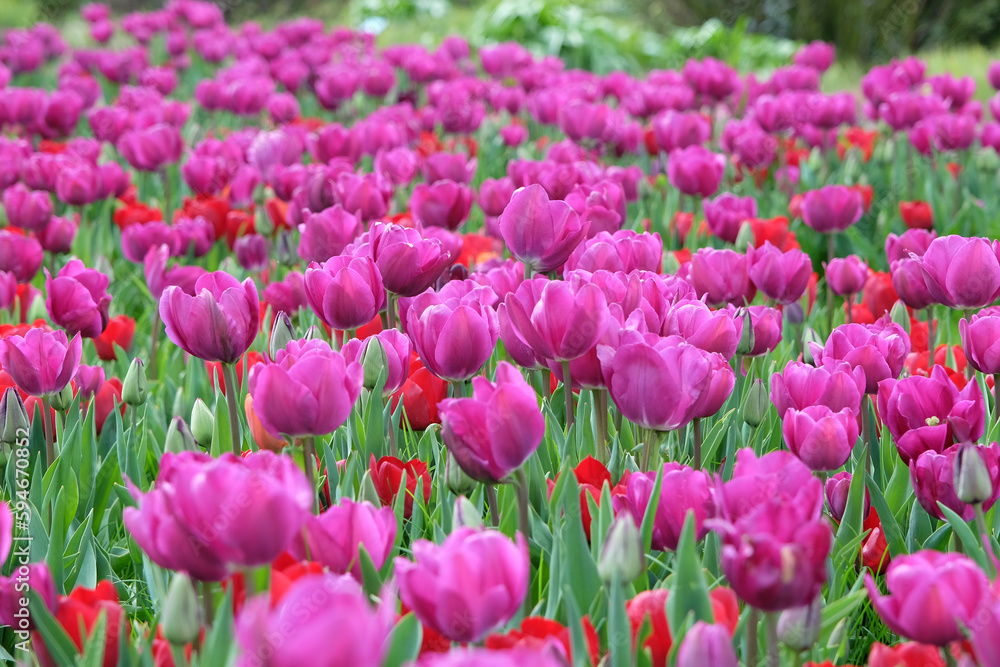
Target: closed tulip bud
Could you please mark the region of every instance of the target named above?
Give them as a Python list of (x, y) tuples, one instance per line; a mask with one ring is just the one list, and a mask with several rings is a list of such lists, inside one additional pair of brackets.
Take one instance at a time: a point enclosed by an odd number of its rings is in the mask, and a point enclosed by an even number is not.
[(605, 581), (610, 582), (616, 573), (623, 584), (627, 584), (633, 581), (642, 573), (643, 565), (643, 548), (640, 534), (631, 513), (623, 513), (613, 524), (604, 544), (598, 563), (598, 570), (600, 575)]
[(190, 451), (194, 452), (199, 451), (198, 445), (187, 424), (181, 417), (175, 417), (171, 422), (166, 435), (165, 446), (165, 451), (175, 453), (179, 453), (185, 451)]
[(815, 330), (810, 327), (806, 327), (803, 333), (803, 343), (802, 347), (803, 351), (803, 362), (812, 365), (816, 366), (816, 361), (812, 353), (810, 342), (822, 346), (824, 341)]
[(366, 471), (362, 479), (360, 492), (358, 502), (367, 501), (377, 506), (381, 505), (377, 490), (371, 477), (370, 471)]
[(746, 423), (754, 428), (758, 426), (765, 420), (770, 404), (768, 392), (762, 380), (757, 378), (752, 384), (747, 397), (743, 412), (743, 418)]
[(211, 411), (201, 398), (196, 399), (192, 410), (191, 419), (191, 432), (198, 444), (203, 448), (207, 448), (211, 445), (213, 437), (215, 422), (215, 418)]
[(672, 275), (677, 273), (680, 267), (680, 263), (673, 252), (667, 252), (664, 258), (663, 267), (664, 273)]
[(132, 361), (124, 379), (122, 387), (122, 398), (123, 402), (134, 407), (144, 404), (146, 400), (147, 390), (147, 380), (143, 362), (140, 358), (136, 357)]
[(464, 495), (460, 495), (456, 500), (454, 506), (452, 520), (452, 532), (461, 528), (469, 528), (478, 529), (483, 526), (482, 513)]
[(460, 465), (455, 461), (453, 456), (448, 455), (445, 466), (446, 484), (447, 488), (453, 493), (457, 495), (468, 495), (474, 491), (477, 483), (467, 474), (462, 469)]
[(686, 633), (677, 653), (676, 667), (702, 667), (708, 665), (715, 667), (738, 667), (739, 664), (736, 657), (729, 631), (722, 624), (709, 624), (703, 621), (699, 621)]
[(175, 395), (172, 407), (172, 415), (176, 417), (180, 417), (186, 413), (186, 402), (183, 390), (184, 389), (179, 387)]
[(160, 627), (162, 631), (164, 638), (174, 646), (183, 646), (197, 640), (200, 634), (199, 610), (198, 597), (191, 580), (186, 574), (176, 573), (172, 578), (163, 607)]
[(786, 646), (796, 651), (804, 651), (812, 647), (819, 637), (821, 626), (822, 607), (820, 595), (816, 597), (811, 604), (805, 606), (789, 609), (782, 612), (779, 617), (777, 629), (779, 640)]
[(12, 387), (8, 387), (0, 400), (0, 419), (2, 423), (0, 427), (0, 443), (13, 446), (20, 440), (27, 438), (29, 423), (29, 417), (23, 402), (17, 390)]
[(365, 348), (361, 361), (364, 372), (364, 387), (370, 391), (375, 388), (379, 377), (385, 370), (387, 363), (387, 355), (384, 347), (381, 341), (376, 337), (372, 337), (370, 342)]
[(737, 346), (736, 354), (741, 355), (751, 354), (754, 349), (756, 343), (755, 338), (755, 334), (751, 318), (749, 312), (744, 311), (742, 319), (742, 330), (741, 337)]
[(271, 331), (269, 346), (269, 355), (271, 359), (275, 359), (278, 351), (284, 349), (289, 342), (294, 339), (294, 334), (290, 318), (284, 311), (278, 313), (274, 320)]
[(321, 340), (325, 339), (322, 330), (316, 325), (311, 325), (306, 331), (304, 335), (302, 340), (305, 341), (317, 339)]
[(989, 500), (993, 494), (993, 485), (990, 473), (982, 456), (977, 446), (968, 443), (960, 446), (954, 469), (954, 486), (957, 497), (963, 502), (969, 504), (978, 504)]
[(790, 324), (799, 325), (804, 322), (804, 314), (802, 306), (798, 301), (785, 306), (784, 313), (787, 320)]
[(749, 222), (743, 222), (736, 237), (735, 245), (738, 250), (745, 250), (748, 245), (755, 245), (755, 237), (752, 226)]
[(891, 321), (897, 324), (909, 335), (910, 333), (910, 319), (909, 314), (905, 305), (902, 301), (897, 300), (890, 311), (890, 317)]
[(102, 254), (95, 257), (93, 269), (107, 276), (110, 282), (114, 283), (115, 275), (113, 267), (111, 263), (106, 256)]

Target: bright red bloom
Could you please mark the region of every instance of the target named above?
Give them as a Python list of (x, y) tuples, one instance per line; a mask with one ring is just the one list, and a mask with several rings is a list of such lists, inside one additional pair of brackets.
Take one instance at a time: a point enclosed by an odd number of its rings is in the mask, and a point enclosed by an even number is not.
[(891, 309), (899, 298), (897, 293), (892, 284), (890, 273), (871, 271), (863, 289), (861, 301), (875, 319), (880, 318)]
[(438, 152), (442, 150), (443, 146), (437, 135), (433, 132), (423, 131), (420, 135), (418, 142), (415, 149), (420, 156), (425, 158), (430, 155)]
[(784, 252), (800, 248), (794, 233), (789, 230), (789, 219), (783, 216), (778, 216), (771, 219), (753, 218), (747, 220), (754, 234), (754, 248), (761, 248), (767, 241)]
[(316, 132), (324, 126), (328, 122), (320, 118), (312, 117), (300, 117), (291, 122), (292, 125), (305, 127), (312, 132)]
[(10, 324), (0, 324), (0, 338), (5, 338), (12, 335), (15, 335), (23, 337), (30, 329), (39, 328), (47, 331), (51, 331), (51, 329), (46, 321), (39, 318), (30, 323)]
[(862, 128), (858, 127), (850, 127), (845, 131), (844, 135), (837, 144), (836, 148), (838, 156), (842, 161), (844, 159), (848, 148), (855, 148), (860, 151), (864, 162), (868, 162), (871, 158), (878, 133), (877, 131), (866, 131)]
[(288, 204), (275, 197), (266, 200), (264, 204), (264, 208), (273, 226), (275, 231), (283, 229), (291, 229), (291, 225), (287, 222), (287, 216)]
[[(295, 581), (307, 575), (314, 574), (320, 574), (324, 571), (322, 564), (318, 562), (300, 561), (293, 557), (289, 552), (285, 551), (272, 561), (270, 575), (270, 602), (272, 609), (279, 603)], [(233, 590), (233, 603), (234, 613), (238, 615), (246, 600), (246, 589), (244, 576), (242, 572), (237, 572), (227, 581), (223, 582), (223, 588), (231, 583)]]
[(800, 219), (802, 216), (802, 203), (804, 195), (800, 193), (796, 193), (790, 197), (788, 208), (791, 219)]
[(119, 315), (109, 319), (107, 326), (99, 337), (92, 339), (99, 358), (106, 361), (113, 361), (117, 355), (116, 344), (126, 352), (131, 349), (135, 332), (136, 324), (134, 319), (126, 315)]
[(930, 206), (927, 202), (919, 200), (908, 202), (902, 200), (899, 204), (899, 209), (902, 220), (907, 227), (913, 229), (926, 229), (928, 230), (933, 228), (933, 212)]
[(863, 531), (871, 531), (863, 541), (860, 551), (863, 566), (868, 567), (875, 574), (883, 573), (891, 561), (887, 549), (887, 543), (877, 511), (873, 506), (863, 524)]
[[(93, 589), (78, 587), (68, 596), (60, 596), (55, 617), (77, 648), (82, 653), (86, 636), (81, 634), (81, 627), (89, 635), (102, 611), (106, 617), (105, 651), (102, 666), (107, 667), (115, 667), (118, 663), (120, 633), (124, 627), (127, 636), (130, 628), (124, 618), (124, 613), (119, 603), (117, 592), (111, 581), (103, 580)], [(39, 662), (44, 666), (55, 664), (45, 647), (40, 636), (36, 634), (33, 643), (38, 654)]]
[(42, 139), (38, 145), (38, 152), (52, 154), (62, 154), (68, 149), (67, 145), (63, 142), (46, 139)]
[[(376, 314), (371, 321), (355, 330), (354, 337), (362, 340), (375, 335), (384, 330), (381, 315)], [(325, 323), (321, 322), (322, 327), (328, 339), (334, 332), (338, 342), (342, 346), (345, 342), (345, 332), (340, 330), (335, 332)]]
[(690, 212), (676, 211), (669, 224), (669, 230), (676, 235), (682, 245), (693, 225), (694, 219), (694, 214)]
[(478, 142), (472, 136), (465, 135), (447, 138), (443, 148), (450, 152), (455, 152), (457, 148), (461, 147), (465, 149), (470, 158), (476, 157), (478, 150)]
[[(222, 366), (221, 362), (204, 362), (210, 377), (210, 381), (215, 385), (217, 382), (224, 396), (226, 393), (225, 379), (222, 373)], [(248, 369), (257, 364), (265, 361), (264, 355), (255, 351), (248, 351), (245, 356)], [(241, 357), (236, 363), (236, 371), (237, 383), (241, 389), (244, 373), (244, 357)]]
[[(423, 633), (419, 656), (422, 657), (428, 654), (446, 653), (451, 650), (451, 641), (435, 630), (421, 623)], [(405, 603), (401, 603), (400, 619), (411, 611)]]
[[(530, 616), (523, 619), (519, 629), (513, 630), (505, 634), (492, 634), (485, 639), (485, 647), (490, 650), (504, 650), (522, 647), (524, 648), (541, 649), (550, 641), (554, 640), (560, 643), (565, 650), (567, 658), (572, 662), (572, 650), (569, 629), (558, 621), (541, 617)], [(598, 665), (600, 658), (600, 645), (598, 636), (589, 618), (585, 616), (581, 623), (591, 664)]]
[(380, 500), (383, 506), (393, 506), (400, 489), (404, 470), (407, 476), (406, 485), (406, 495), (404, 503), (404, 516), (408, 518), (412, 515), (413, 502), (416, 496), (418, 480), (422, 480), (422, 494), (425, 505), (430, 500), (432, 480), (426, 464), (418, 458), (405, 462), (393, 456), (385, 456), (377, 460), (373, 454), (370, 459), (370, 476)]
[(463, 234), (463, 243), (461, 252), (455, 263), (463, 265), (467, 268), (471, 269), (492, 259), (502, 257), (503, 244), (499, 239), (481, 234), (473, 233)]
[[(113, 214), (113, 223), (122, 229), (134, 224), (143, 224), (155, 221), (161, 221), (163, 217), (159, 208), (155, 208), (141, 202), (136, 201), (130, 203), (126, 202), (124, 207), (117, 208)], [(120, 201), (125, 202), (122, 198)]]
[(122, 401), (122, 383), (120, 379), (115, 376), (106, 380), (104, 384), (94, 397), (95, 422), (96, 434), (100, 434), (107, 419), (113, 411), (116, 403), (119, 407), (120, 412), (124, 418), (125, 405)]
[[(668, 655), (672, 645), (672, 639), (666, 615), (666, 603), (670, 593), (667, 589), (656, 589), (640, 593), (627, 602), (626, 609), (630, 622), (634, 642), (647, 616), (651, 623), (651, 633), (644, 643), (644, 647), (650, 648), (652, 667), (666, 667)], [(734, 592), (727, 587), (718, 587), (709, 592), (716, 623), (724, 625), (729, 631), (731, 636), (735, 632), (739, 619), (738, 601)]]
[(659, 154), (660, 148), (656, 140), (654, 132), (651, 123), (643, 129), (643, 142), (648, 155), (652, 156), (656, 156)]
[[(253, 206), (247, 211), (232, 208), (226, 215), (224, 237), (229, 248), (233, 249), (235, 243), (238, 238), (247, 235), (251, 235), (256, 233)], [(221, 238), (218, 234), (216, 238)]]
[(692, 252), (690, 248), (683, 248), (679, 250), (673, 251), (673, 255), (678, 264), (679, 265), (683, 265), (691, 261)]
[[(936, 347), (934, 358), (935, 365), (943, 367), (951, 379), (960, 390), (964, 388), (968, 382), (965, 373), (968, 362), (960, 346), (953, 346), (951, 350), (954, 363), (954, 367), (948, 366), (948, 348), (944, 343)], [(925, 350), (918, 352), (912, 352), (908, 355), (904, 364), (908, 374), (912, 376), (918, 375), (926, 377), (930, 375), (929, 361), (930, 355), (926, 348), (926, 334), (923, 341)], [(924, 323), (924, 329), (926, 332), (926, 324)]]
[(426, 369), (416, 353), (412, 353), (408, 378), (401, 389), (392, 395), (392, 410), (395, 411), (401, 398), (404, 406), (405, 417), (412, 429), (417, 430), (423, 430), (433, 423), (440, 423), (438, 412), (438, 403), (446, 398), (447, 392), (447, 382), (435, 376)]
[(962, 170), (962, 166), (960, 164), (953, 162), (947, 162), (946, 167), (951, 174), (953, 179), (957, 180)]
[[(605, 466), (592, 456), (587, 456), (573, 471), (580, 489), (580, 504), (582, 524), (588, 540), (590, 541), (592, 517), (587, 499), (588, 494), (593, 500), (599, 508), (604, 484), (608, 484), (612, 495), (625, 495), (625, 482), (627, 478), (627, 473), (617, 485), (613, 484), (611, 474)], [(550, 498), (558, 478), (558, 473), (555, 480), (547, 480), (548, 494)]]
[(945, 663), (937, 647), (913, 642), (906, 642), (893, 647), (889, 647), (877, 642), (872, 646), (867, 667), (944, 667)]
[(207, 195), (198, 195), (193, 198), (185, 197), (183, 201), (183, 208), (175, 213), (175, 217), (184, 217), (195, 218), (201, 216), (212, 224), (216, 239), (224, 238), (226, 231), (226, 220), (230, 207), (227, 199), (222, 197), (214, 197)]
[(873, 200), (874, 192), (871, 185), (863, 184), (856, 184), (858, 185), (848, 186), (853, 190), (857, 191), (862, 197), (863, 208), (865, 212), (869, 211)]

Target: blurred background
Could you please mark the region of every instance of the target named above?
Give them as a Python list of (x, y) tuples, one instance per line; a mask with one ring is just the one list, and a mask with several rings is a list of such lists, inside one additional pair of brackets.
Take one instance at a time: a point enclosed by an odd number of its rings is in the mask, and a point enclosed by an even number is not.
[[(448, 34), (462, 34), (475, 45), (514, 39), (538, 53), (560, 55), (570, 66), (605, 72), (616, 69), (635, 70), (678, 67), (689, 57), (714, 56), (744, 70), (765, 70), (786, 62), (797, 43), (819, 39), (837, 44), (839, 66), (825, 78), (823, 85), (838, 88), (854, 86), (864, 68), (892, 57), (918, 53), (929, 61), (929, 71), (946, 70), (982, 76), (1000, 38), (1000, 0), (840, 0), (833, 2), (799, 0), (465, 0), (220, 0), (229, 21), (255, 20), (266, 26), (304, 13), (332, 24), (342, 23), (378, 33), (380, 43), (417, 42), (432, 45)], [(72, 40), (74, 23), (79, 23), (80, 44), (86, 43), (77, 0), (0, 0), (0, 27), (26, 26), (43, 19), (60, 25)], [(117, 15), (162, 6), (155, 0), (107, 0)]]

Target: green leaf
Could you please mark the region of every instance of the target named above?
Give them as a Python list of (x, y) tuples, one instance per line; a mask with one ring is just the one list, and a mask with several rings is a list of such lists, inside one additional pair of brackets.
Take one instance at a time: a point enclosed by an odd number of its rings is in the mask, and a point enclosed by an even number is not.
[(400, 667), (415, 660), (418, 656), (422, 640), (422, 628), (412, 611), (398, 621), (392, 631), (389, 638), (389, 647), (387, 655), (381, 667)]
[(591, 663), (589, 652), (582, 624), (582, 616), (571, 589), (564, 585), (563, 590), (567, 620), (567, 627), (569, 631), (571, 648), (574, 659), (573, 663), (574, 667), (590, 667)]
[(75, 665), (78, 653), (75, 646), (63, 628), (50, 613), (44, 602), (35, 590), (29, 588), (27, 595), (32, 619), (49, 653), (56, 665), (61, 667)]
[(359, 559), (361, 567), (363, 584), (364, 591), (369, 595), (376, 596), (380, 594), (383, 582), (380, 575), (364, 545), (359, 544), (358, 549)]
[(233, 624), (232, 586), (226, 590), (220, 605), (216, 608), (214, 622), (210, 631), (207, 636), (200, 656), (202, 665), (208, 666), (223, 665), (229, 664), (230, 656), (236, 649), (236, 644), (232, 636)]
[(66, 532), (64, 520), (64, 513), (61, 509), (63, 493), (60, 491), (55, 500), (52, 523), (49, 533), (49, 541), (46, 560), (58, 592), (64, 593), (64, 547)]
[(693, 510), (688, 510), (678, 545), (672, 589), (667, 601), (667, 618), (670, 625), (672, 636), (676, 636), (689, 614), (693, 614), (695, 621), (701, 620), (710, 623), (714, 623), (714, 616), (701, 562), (697, 552), (696, 518)]
[(878, 514), (888, 547), (890, 557), (894, 558), (907, 553), (904, 537), (894, 516), (881, 492), (869, 474), (868, 480), (871, 502)]
[(106, 629), (108, 620), (106, 612), (103, 609), (99, 614), (98, 619), (90, 631), (89, 638), (84, 645), (83, 656), (79, 663), (79, 667), (101, 667), (104, 661), (104, 657), (107, 647), (107, 634)]
[(563, 475), (560, 479), (566, 478), (562, 501), (563, 511), (563, 523), (560, 531), (566, 551), (571, 557), (565, 558), (563, 575), (564, 579), (572, 588), (576, 598), (583, 608), (589, 610), (601, 587), (601, 580), (583, 530), (579, 500), (580, 492), (574, 473)]
[(626, 611), (624, 590), (620, 580), (620, 574), (616, 571), (610, 586), (610, 594), (608, 620), (608, 650), (610, 658), (610, 667), (632, 667), (632, 647), (630, 622)]
[(218, 458), (223, 451), (231, 451), (232, 443), (232, 438), (229, 419), (229, 412), (226, 398), (218, 387), (216, 389), (215, 420), (211, 450), (212, 456)]
[(967, 555), (974, 559), (980, 567), (985, 571), (989, 571), (989, 565), (986, 554), (984, 553), (981, 541), (978, 540), (969, 526), (959, 515), (939, 501), (938, 506), (944, 514), (949, 524), (952, 528), (956, 536), (961, 540), (963, 549)]
[(848, 499), (842, 519), (836, 535), (837, 546), (838, 551), (850, 544), (863, 533), (863, 507), (866, 475), (862, 473), (864, 463), (860, 463), (856, 473), (852, 478), (848, 493)]
[(651, 551), (652, 533), (662, 488), (663, 474), (662, 465), (657, 473), (652, 494), (648, 504), (640, 527), (643, 543), (644, 553), (648, 555)]

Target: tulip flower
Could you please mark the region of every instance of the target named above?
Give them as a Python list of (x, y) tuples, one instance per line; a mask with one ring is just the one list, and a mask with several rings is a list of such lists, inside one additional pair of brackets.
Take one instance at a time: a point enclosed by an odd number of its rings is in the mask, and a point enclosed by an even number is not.
[(17, 183), (4, 190), (2, 201), (8, 223), (13, 226), (32, 231), (41, 232), (50, 221), (53, 211), (53, 207), (50, 195), (43, 191), (32, 191), (21, 183)]
[(338, 204), (317, 213), (303, 212), (304, 223), (299, 227), (301, 234), (298, 247), (298, 254), (304, 261), (323, 263), (331, 258), (341, 254), (344, 249), (361, 234), (364, 228), (363, 224), (357, 216), (347, 211)]
[(424, 239), (417, 230), (407, 229), (397, 225), (378, 223), (372, 225), (369, 235), (370, 252), (379, 270), (386, 289), (393, 294), (406, 297), (413, 297), (423, 292), (434, 283), (453, 259), (438, 239)]
[(725, 157), (697, 145), (692, 146), (672, 151), (668, 159), (667, 171), (670, 184), (684, 194), (703, 197), (709, 197), (717, 191), (722, 178), (725, 172)]
[(726, 629), (719, 625), (698, 621), (685, 635), (677, 655), (677, 667), (699, 667), (705, 665), (712, 665), (718, 667), (738, 667), (738, 663), (733, 645), (732, 639)]
[(374, 349), (371, 344), (377, 341), (383, 360), (380, 366), (385, 368), (385, 379), (382, 391), (384, 396), (390, 396), (402, 387), (408, 376), (412, 348), (410, 339), (396, 329), (389, 329), (364, 339), (352, 338), (340, 349), (346, 363), (359, 362), (365, 370), (365, 383), (374, 387), (375, 378), (369, 378), (365, 363)]
[(454, 382), (467, 380), (479, 371), (491, 355), (499, 335), (497, 315), (490, 305), (495, 296), (489, 288), (469, 282), (469, 292), (460, 296), (447, 295), (444, 290), (439, 294), (429, 290), (414, 299), (406, 316), (407, 330), (421, 359), (426, 367), (441, 378)]
[(369, 502), (355, 502), (346, 498), (319, 515), (307, 518), (303, 531), (291, 541), (291, 552), (298, 559), (305, 560), (307, 553), (310, 559), (320, 562), (334, 574), (350, 574), (358, 583), (363, 583), (360, 548), (364, 547), (376, 569), (380, 569), (393, 549), (397, 526), (392, 507), (376, 508)]
[(910, 258), (910, 253), (915, 254), (919, 257), (925, 253), (930, 244), (937, 236), (935, 232), (917, 229), (908, 229), (901, 237), (893, 233), (889, 234), (885, 242), (886, 258), (890, 265), (895, 262), (905, 258)]
[(865, 391), (865, 380), (863, 368), (853, 368), (845, 362), (836, 363), (832, 362), (824, 366), (816, 367), (794, 361), (787, 365), (783, 371), (772, 376), (771, 385), (771, 399), (780, 416), (790, 408), (800, 410), (813, 405), (825, 405), (835, 412), (848, 407), (857, 415), (860, 411), (861, 400)]
[(732, 524), (749, 515), (769, 498), (780, 498), (801, 509), (805, 518), (812, 521), (821, 515), (823, 504), (823, 486), (812, 474), (808, 467), (790, 452), (779, 450), (773, 451), (758, 458), (751, 448), (738, 450), (732, 479), (724, 484), (718, 485), (716, 499), (719, 516)]
[(678, 302), (664, 313), (660, 333), (665, 336), (678, 336), (705, 351), (717, 353), (726, 359), (732, 358), (736, 352), (740, 336), (737, 325), (729, 311), (725, 310), (712, 311), (701, 301), (688, 300)]
[(432, 480), (426, 464), (419, 459), (413, 459), (405, 463), (396, 457), (386, 456), (376, 460), (374, 454), (370, 458), (369, 474), (383, 507), (393, 507), (399, 492), (403, 474), (406, 473), (406, 493), (404, 501), (404, 517), (410, 518), (418, 484), (421, 483), (423, 500), (425, 505), (430, 501)]
[(863, 202), (860, 192), (847, 186), (837, 185), (829, 185), (805, 193), (802, 203), (802, 214), (804, 223), (819, 233), (833, 233), (845, 230), (860, 220), (863, 210)]
[(621, 230), (613, 233), (601, 232), (577, 246), (566, 261), (564, 269), (567, 272), (580, 269), (593, 273), (599, 270), (629, 273), (635, 270), (659, 272), (662, 264), (663, 246), (662, 239), (657, 235), (637, 233), (631, 230)]
[[(688, 511), (694, 511), (697, 540), (702, 539), (708, 532), (705, 521), (715, 516), (715, 498), (711, 479), (707, 473), (675, 462), (664, 463), (661, 490), (654, 517), (651, 548), (662, 551), (676, 550)], [(625, 494), (613, 497), (616, 512), (625, 511), (631, 513), (637, 524), (641, 524), (648, 508), (656, 482), (657, 471), (635, 472), (628, 476)]]
[[(126, 634), (124, 641), (128, 640), (129, 628), (114, 585), (109, 580), (102, 580), (92, 590), (78, 585), (68, 596), (59, 596), (58, 602), (55, 606), (54, 617), (73, 643), (78, 653), (83, 654), (85, 645), (90, 641), (102, 643), (105, 647), (103, 666), (110, 667), (118, 664), (120, 637), (123, 627)], [(56, 665), (43, 641), (32, 641), (32, 647), (36, 650), (40, 664)], [(103, 616), (105, 620), (105, 636), (100, 638), (89, 637), (95, 628), (98, 618)]]
[[(965, 503), (958, 496), (955, 482), (959, 451), (962, 445), (956, 445), (945, 448), (941, 453), (928, 449), (910, 461), (910, 479), (917, 499), (928, 514), (942, 520), (946, 518), (938, 505), (939, 501), (967, 521), (975, 519), (975, 510), (972, 504)], [(988, 512), (996, 502), (1000, 492), (1000, 468), (997, 463), (1000, 458), (1000, 446), (994, 443), (988, 446), (967, 445), (971, 448), (969, 455), (982, 457), (983, 466), (988, 474), (991, 491), (982, 504), (983, 511)]]
[[(0, 624), (12, 627), (19, 627), (18, 612), (23, 608), (19, 601), (25, 593), (24, 585), (37, 593), (44, 602), (50, 613), (55, 613), (57, 606), (57, 595), (55, 585), (47, 565), (43, 561), (26, 565), (24, 570), (19, 573), (17, 569), (8, 577), (0, 576)], [(13, 545), (12, 531), (15, 521), (14, 515), (7, 503), (0, 501), (0, 560), (6, 561)], [(34, 629), (34, 623), (29, 619), (30, 628)], [(21, 556), (14, 561), (20, 564)]]
[(0, 339), (0, 365), (22, 391), (33, 396), (45, 397), (60, 393), (76, 375), (81, 359), (82, 345), (79, 333), (68, 339), (64, 331), (47, 331), (40, 328), (31, 328), (23, 336), (11, 335)]
[(144, 495), (129, 482), (130, 491), (138, 506), (126, 508), (123, 516), (126, 528), (152, 561), (165, 568), (181, 571), (200, 581), (219, 581), (235, 567), (255, 567), (269, 562), (282, 552), (291, 539), (299, 534), (309, 513), (311, 490), (305, 476), (291, 459), (264, 450), (242, 457), (227, 452), (217, 459), (203, 453), (185, 452), (175, 455), (169, 452), (162, 455), (156, 487)]
[(959, 236), (946, 236), (933, 239), (918, 261), (924, 276), (928, 292), (935, 301), (950, 308), (967, 309), (981, 308), (990, 304), (1000, 296), (1000, 243), (983, 238), (967, 238)]
[(430, 184), (418, 184), (410, 198), (410, 209), (415, 220), (422, 226), (442, 227), (451, 230), (456, 230), (467, 220), (470, 211), (473, 197), (472, 192), (466, 185), (450, 180), (438, 180)]
[(527, 543), (519, 533), (514, 543), (499, 531), (463, 528), (452, 532), (439, 546), (422, 539), (413, 544), (414, 562), (400, 556), (395, 562), (396, 580), (403, 603), (413, 611), (421, 622), (451, 640), (466, 643), (477, 642), (498, 627), (508, 622), (518, 611), (527, 592), (530, 566)]
[[(847, 471), (838, 473), (827, 479), (825, 486), (825, 495), (831, 517), (839, 523), (842, 519), (847, 505), (850, 486), (853, 475)], [(870, 510), (870, 493), (866, 487), (864, 506), (862, 516), (867, 518)]]
[(310, 305), (322, 321), (332, 328), (345, 331), (355, 329), (371, 321), (385, 303), (385, 293), (381, 274), (375, 262), (370, 257), (354, 257), (342, 255), (330, 259), (321, 265), (311, 264), (305, 273), (305, 292)]
[[(529, 616), (522, 620), (519, 628), (504, 634), (492, 634), (485, 639), (485, 646), (493, 655), (502, 655), (518, 648), (532, 649), (542, 644), (551, 646), (550, 641), (556, 642), (565, 652), (568, 659), (572, 660), (572, 646), (569, 629), (558, 621), (538, 616)], [(585, 642), (585, 647), (592, 665), (600, 664), (600, 640), (589, 618), (585, 616), (581, 621)]]
[(131, 130), (125, 133), (118, 139), (117, 146), (122, 155), (132, 167), (138, 170), (150, 172), (159, 170), (166, 165), (179, 161), (183, 146), (183, 142), (178, 128), (167, 124), (156, 124), (144, 129)]
[(974, 561), (964, 555), (926, 550), (893, 559), (885, 579), (889, 595), (882, 596), (870, 574), (866, 575), (865, 582), (873, 607), (892, 632), (912, 640), (941, 647), (964, 638), (962, 627), (976, 627), (977, 614), (982, 604), (990, 598), (990, 587), (986, 576)]
[(826, 406), (819, 405), (807, 407), (800, 411), (790, 409), (782, 417), (785, 446), (813, 471), (830, 471), (838, 469), (846, 463), (859, 437), (859, 429), (855, 414), (847, 407), (836, 413)]
[(748, 262), (747, 271), (749, 278), (760, 292), (767, 298), (782, 304), (789, 304), (799, 301), (805, 292), (812, 272), (812, 265), (809, 256), (796, 248), (784, 252), (766, 241), (763, 246), (757, 249), (749, 249), (747, 254)]
[(846, 258), (836, 258), (824, 264), (827, 282), (834, 293), (840, 296), (848, 296), (858, 293), (863, 289), (868, 278), (868, 265), (855, 255), (851, 255)]
[[(521, 339), (540, 357), (563, 362), (577, 358), (594, 346), (608, 324), (608, 310), (605, 296), (598, 286), (586, 282), (578, 276), (568, 281), (548, 281), (542, 286), (535, 303), (527, 304), (515, 294), (508, 295), (505, 307), (513, 327)], [(519, 295), (523, 288), (518, 288)]]
[(558, 650), (550, 645), (546, 647), (518, 647), (507, 650), (457, 649), (444, 654), (432, 656), (425, 660), (421, 660), (421, 664), (427, 667), (562, 667), (565, 663), (565, 659)]
[(589, 223), (581, 220), (578, 214), (565, 201), (551, 200), (542, 185), (533, 184), (515, 191), (499, 218), (499, 228), (505, 243), (513, 256), (537, 272), (548, 272), (563, 265), (575, 248), (588, 235)]
[(4, 230), (0, 230), (0, 271), (5, 271), (14, 274), (19, 283), (27, 283), (31, 281), (41, 267), (44, 256), (43, 249), (38, 240)]
[(701, 248), (691, 256), (689, 280), (696, 290), (698, 298), (706, 298), (707, 302), (714, 305), (729, 304), (740, 306), (753, 301), (757, 289), (749, 278), (748, 270), (751, 257), (728, 249)]
[(716, 236), (729, 243), (735, 243), (741, 227), (746, 220), (756, 218), (758, 212), (756, 200), (752, 197), (741, 197), (728, 193), (723, 193), (714, 199), (703, 201), (703, 207), (706, 223), (710, 231)]
[(962, 318), (959, 322), (959, 328), (961, 337), (962, 347), (970, 365), (976, 370), (987, 375), (995, 375), (1000, 373), (1000, 310), (993, 308), (988, 308), (974, 315), (969, 319)]
[(53, 279), (46, 269), (46, 308), (53, 321), (72, 335), (78, 333), (87, 338), (98, 338), (109, 322), (108, 311), (112, 297), (107, 293), (109, 278), (104, 274), (94, 269), (87, 269), (81, 260), (75, 259), (67, 263)]
[(823, 348), (814, 343), (808, 343), (814, 359), (820, 364), (826, 365), (832, 361), (845, 361), (853, 368), (862, 368), (865, 375), (865, 394), (875, 394), (881, 381), (887, 379), (894, 379), (899, 376), (904, 362), (910, 351), (910, 338), (900, 326), (884, 318), (874, 325), (847, 324), (836, 327)]

